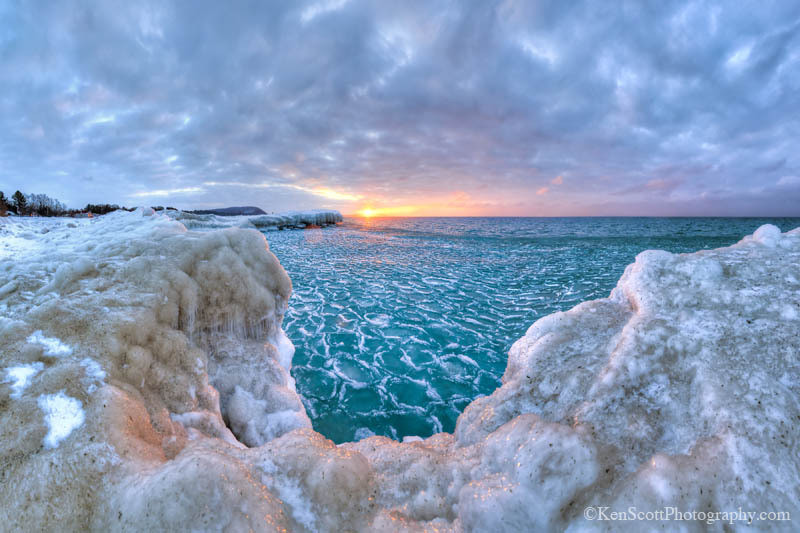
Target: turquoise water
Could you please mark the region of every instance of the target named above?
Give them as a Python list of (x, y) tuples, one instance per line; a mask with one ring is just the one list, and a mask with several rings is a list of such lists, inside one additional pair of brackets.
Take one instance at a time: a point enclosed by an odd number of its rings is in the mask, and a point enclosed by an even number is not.
[(338, 443), (376, 434), (398, 439), (411, 435), (426, 437), (439, 431), (453, 431), (457, 417), (468, 403), (480, 396), (490, 394), (500, 383), (510, 347), (536, 319), (587, 300), (608, 296), (624, 270), (641, 250), (656, 248), (680, 253), (731, 245), (766, 222), (776, 224), (784, 231), (800, 226), (800, 219), (658, 218), (408, 218), (352, 219), (332, 228), (266, 233), (271, 247), (293, 280), (294, 290), (283, 326), (296, 348), (292, 372), (315, 429)]

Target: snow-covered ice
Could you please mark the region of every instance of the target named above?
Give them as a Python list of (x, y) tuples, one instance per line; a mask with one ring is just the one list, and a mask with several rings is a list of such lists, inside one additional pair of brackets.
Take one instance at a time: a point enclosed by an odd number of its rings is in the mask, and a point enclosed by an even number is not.
[(44, 349), (44, 354), (48, 356), (59, 357), (70, 355), (72, 351), (71, 347), (65, 344), (56, 338), (43, 335), (42, 331), (36, 331), (27, 338), (27, 343), (39, 345)]
[(34, 376), (44, 368), (43, 362), (36, 362), (31, 364), (14, 366), (5, 369), (6, 376), (5, 383), (10, 383), (12, 391), (10, 395), (11, 399), (19, 399), (22, 394), (27, 387)]
[(59, 391), (59, 393), (39, 396), (38, 405), (44, 413), (44, 420), (47, 426), (48, 430), (43, 442), (46, 448), (55, 448), (76, 429), (84, 423), (85, 415), (80, 401)]
[(318, 210), (292, 211), (275, 214), (227, 216), (221, 216), (210, 214), (198, 214), (180, 211), (167, 210), (166, 215), (183, 223), (187, 228), (195, 229), (233, 227), (256, 228), (260, 230), (301, 228), (333, 225), (343, 221), (343, 217), (339, 211), (333, 210)]
[[(613, 531), (618, 524), (585, 520), (583, 510), (589, 506), (649, 511), (672, 507), (682, 511), (785, 511), (800, 517), (800, 364), (800, 230), (784, 233), (767, 225), (732, 247), (680, 255), (647, 250), (629, 266), (611, 295), (538, 320), (511, 349), (502, 387), (470, 404), (459, 419), (455, 433), (398, 442), (360, 430), (360, 441), (337, 446), (312, 430), (289, 373), (293, 349), (280, 328), (292, 285), (260, 232), (235, 227), (199, 233), (164, 215), (143, 209), (133, 213), (116, 213), (71, 227), (55, 219), (42, 234), (42, 221), (3, 222), (0, 249), (14, 249), (13, 258), (0, 259), (0, 368), (6, 369), (0, 396), (0, 464), (15, 490), (0, 491), (0, 521), (10, 529), (113, 530), (179, 529), (281, 531)], [(791, 522), (775, 522), (752, 527), (790, 531)], [(641, 523), (629, 527), (673, 529), (674, 523)], [(687, 530), (704, 530), (707, 523), (678, 523)], [(63, 344), (71, 350), (56, 356), (46, 353)]]

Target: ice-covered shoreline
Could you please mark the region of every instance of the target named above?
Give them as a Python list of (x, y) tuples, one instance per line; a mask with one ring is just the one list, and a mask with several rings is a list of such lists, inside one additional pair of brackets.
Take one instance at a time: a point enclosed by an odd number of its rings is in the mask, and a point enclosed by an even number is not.
[(177, 211), (169, 210), (165, 212), (169, 217), (182, 223), (189, 229), (209, 229), (230, 227), (253, 228), (261, 230), (303, 229), (310, 227), (322, 227), (337, 224), (343, 222), (343, 217), (338, 210), (318, 210), (292, 211), (276, 214), (224, 216), (212, 214), (199, 214), (183, 211)]
[[(652, 511), (672, 506), (682, 511), (788, 511), (796, 518), (800, 502), (798, 353), (800, 349), (800, 229), (784, 234), (767, 225), (732, 247), (683, 255), (644, 251), (626, 271), (609, 298), (587, 302), (537, 321), (512, 349), (501, 389), (468, 405), (453, 434), (439, 434), (419, 442), (399, 443), (379, 436), (337, 446), (311, 430), (289, 373), (293, 348), (280, 327), (292, 284), (259, 232), (236, 227), (197, 233), (167, 216), (141, 211), (79, 221), (14, 220), (0, 222), (0, 461), (3, 466), (0, 517), (9, 528), (79, 530), (160, 529), (338, 531), (619, 530), (619, 523), (585, 520), (587, 506)], [(771, 522), (756, 527), (789, 530), (790, 522)], [(628, 529), (651, 530), (653, 523), (625, 523)], [(677, 524), (703, 530), (704, 522)]]

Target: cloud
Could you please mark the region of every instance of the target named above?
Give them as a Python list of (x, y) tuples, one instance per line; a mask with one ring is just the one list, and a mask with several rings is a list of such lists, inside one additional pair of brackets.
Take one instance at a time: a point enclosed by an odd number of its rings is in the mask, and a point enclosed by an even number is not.
[(643, 194), (670, 195), (670, 194), (684, 183), (685, 179), (653, 179), (644, 183), (631, 186), (617, 192), (616, 194), (622, 195)]
[(545, 195), (549, 192), (549, 188), (547, 187), (541, 187), (536, 191), (536, 195), (541, 196)]
[(131, 194), (130, 197), (135, 198), (162, 197), (178, 196), (188, 194), (196, 194), (205, 192), (205, 189), (198, 187), (186, 187), (188, 188), (172, 189), (162, 189), (158, 190), (142, 191)]
[(327, 187), (307, 187), (296, 185), (291, 186), (291, 187), (301, 191), (305, 191), (324, 198), (341, 201), (356, 201), (364, 197), (362, 195), (346, 193), (347, 192), (337, 191)]
[(239, 182), (204, 182), (203, 184), (210, 187), (240, 187), (254, 189), (281, 188), (291, 189), (301, 191), (332, 200), (345, 201), (355, 201), (360, 200), (364, 196), (321, 186), (314, 187), (288, 183), (257, 182), (255, 183)]
[(536, 203), (543, 183), (559, 187), (559, 214), (593, 214), (614, 205), (621, 215), (640, 208), (652, 197), (670, 198), (667, 208), (722, 189), (764, 203), (768, 198), (751, 192), (783, 176), (800, 175), (794, 139), (800, 138), (800, 4), (782, 1), (756, 11), (734, 3), (716, 5), (685, 1), (607, 9), (595, 2), (438, 1), (434, 2), (382, 2), (331, 0), (259, 3), (198, 1), (112, 3), (89, 0), (77, 6), (39, 1), (15, 3), (0, 9), (3, 96), (0, 101), (0, 190), (42, 191), (75, 205), (105, 201), (123, 203), (156, 195), (179, 207), (257, 204), (270, 211), (322, 205), (356, 211), (368, 200), (395, 206), (401, 197), (409, 206), (462, 191), (476, 199), (474, 210), (484, 214), (540, 214), (544, 208)]

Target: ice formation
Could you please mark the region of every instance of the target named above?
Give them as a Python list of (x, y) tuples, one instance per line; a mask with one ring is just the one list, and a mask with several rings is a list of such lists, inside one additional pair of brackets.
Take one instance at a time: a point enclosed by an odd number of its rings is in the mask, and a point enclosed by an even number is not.
[[(397, 442), (377, 435), (338, 447), (311, 429), (289, 374), (293, 347), (280, 328), (292, 284), (258, 231), (234, 228), (196, 234), (167, 216), (143, 210), (79, 221), (0, 221), (0, 367), (6, 377), (0, 388), (0, 484), (0, 521), (8, 529), (62, 530), (395, 531), (571, 531), (619, 530), (619, 523), (586, 520), (587, 506), (654, 511), (672, 506), (682, 511), (782, 511), (797, 519), (800, 505), (800, 366), (800, 229), (784, 234), (768, 225), (732, 247), (681, 255), (652, 251), (640, 253), (611, 295), (541, 319), (512, 348), (501, 388), (471, 403), (460, 418), (455, 433)], [(624, 523), (628, 529), (706, 529), (707, 523)], [(791, 530), (791, 521), (754, 524), (759, 528)], [(47, 350), (64, 345), (71, 351), (54, 356)]]
[(275, 214), (253, 215), (223, 216), (211, 214), (201, 214), (179, 211), (169, 210), (165, 213), (170, 217), (181, 222), (188, 228), (192, 229), (233, 227), (250, 228), (257, 228), (261, 230), (296, 228), (301, 228), (333, 225), (343, 221), (343, 217), (339, 211), (333, 210), (321, 210), (293, 211)]

